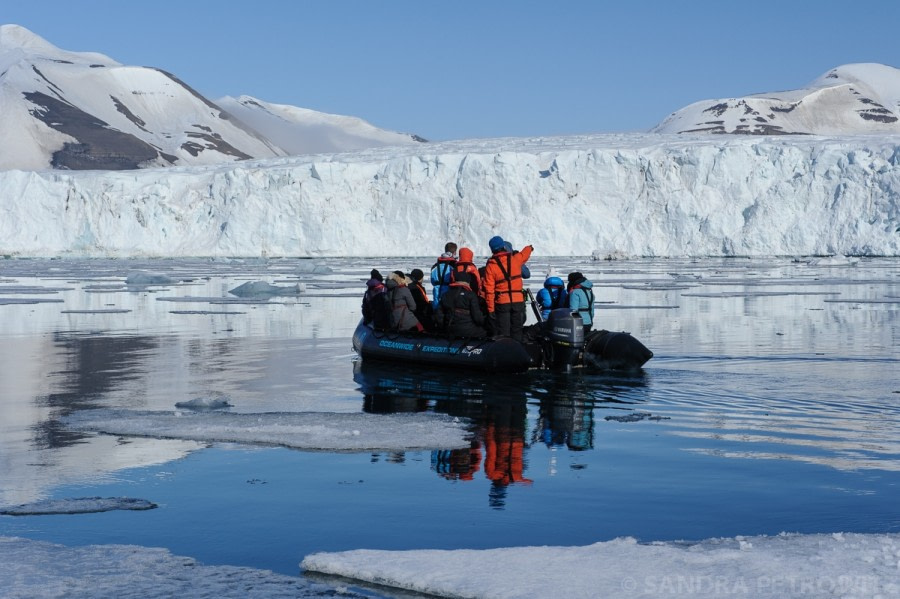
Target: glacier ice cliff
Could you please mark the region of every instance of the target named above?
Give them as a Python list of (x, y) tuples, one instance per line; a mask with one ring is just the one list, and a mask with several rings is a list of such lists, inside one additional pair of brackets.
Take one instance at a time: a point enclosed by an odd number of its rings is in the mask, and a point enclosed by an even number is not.
[(487, 240), (498, 233), (518, 247), (531, 243), (543, 255), (649, 256), (900, 255), (900, 136), (811, 137), (731, 137), (620, 134), (552, 138), (476, 140), (365, 150), (352, 153), (287, 157), (215, 166), (121, 171), (0, 171), (0, 254), (27, 257), (68, 256), (435, 256), (448, 239), (472, 247), (477, 255), (487, 255)]

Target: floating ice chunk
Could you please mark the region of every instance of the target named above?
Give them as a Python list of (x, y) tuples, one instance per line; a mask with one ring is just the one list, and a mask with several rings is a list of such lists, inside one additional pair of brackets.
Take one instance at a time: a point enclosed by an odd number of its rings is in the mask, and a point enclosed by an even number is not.
[(540, 597), (601, 597), (642, 598), (711, 596), (720, 597), (745, 596), (757, 598), (814, 597), (895, 597), (900, 591), (897, 557), (900, 553), (900, 534), (823, 534), (803, 535), (782, 533), (776, 536), (763, 536), (709, 539), (692, 544), (683, 541), (640, 543), (632, 538), (620, 538), (587, 546), (527, 547), (474, 550), (418, 550), (408, 551), (362, 550), (308, 555), (300, 565), (306, 570), (441, 597), (502, 597), (506, 599)]
[(312, 262), (300, 262), (297, 266), (297, 272), (303, 274), (330, 274), (334, 271), (329, 267), (324, 265), (311, 263)]
[(220, 599), (307, 599), (326, 597), (349, 599), (365, 599), (373, 596), (352, 591), (341, 584), (338, 589), (302, 578), (246, 567), (204, 565), (189, 557), (173, 555), (167, 549), (124, 545), (94, 545), (74, 547), (16, 537), (0, 537), (0, 555), (4, 556), (0, 568), (0, 588), (4, 597), (36, 598), (63, 597), (81, 599), (100, 597), (213, 597)]
[(808, 264), (811, 266), (838, 266), (842, 267), (851, 266), (856, 266), (860, 259), (855, 257), (835, 256), (831, 256), (829, 257), (817, 258), (809, 260)]
[(75, 288), (67, 287), (47, 287), (33, 286), (14, 285), (10, 286), (0, 286), (0, 293), (5, 294), (20, 294), (29, 295), (52, 294), (56, 294), (60, 292), (73, 290)]
[(0, 297), (0, 305), (24, 305), (44, 303), (64, 303), (64, 299), (24, 298), (14, 298)]
[(175, 280), (165, 274), (157, 273), (151, 273), (143, 271), (131, 271), (126, 278), (126, 284), (131, 285), (168, 285), (176, 282)]
[(92, 513), (116, 510), (144, 510), (155, 509), (157, 505), (147, 500), (123, 497), (102, 498), (97, 496), (87, 498), (71, 498), (39, 501), (7, 508), (0, 509), (0, 514), (7, 515), (34, 515)]
[(160, 412), (100, 409), (75, 412), (61, 419), (63, 424), (75, 430), (100, 432), (110, 434), (179, 439), (209, 442), (229, 442), (281, 446), (309, 450), (356, 451), (382, 450), (387, 451), (466, 448), (470, 445), (466, 424), (446, 415), (425, 413), (420, 414), (312, 413), (234, 413), (215, 411)]
[(220, 409), (233, 406), (225, 398), (195, 398), (191, 400), (182, 402), (178, 402), (174, 405), (178, 408), (200, 410), (207, 410)]
[(289, 286), (277, 286), (261, 281), (247, 282), (229, 291), (233, 295), (240, 297), (260, 297), (283, 296), (292, 296), (299, 295), (305, 291), (305, 285), (300, 283)]
[(108, 309), (83, 309), (61, 310), (61, 314), (97, 314), (101, 315), (106, 314), (121, 314), (130, 313), (131, 309), (106, 308)]

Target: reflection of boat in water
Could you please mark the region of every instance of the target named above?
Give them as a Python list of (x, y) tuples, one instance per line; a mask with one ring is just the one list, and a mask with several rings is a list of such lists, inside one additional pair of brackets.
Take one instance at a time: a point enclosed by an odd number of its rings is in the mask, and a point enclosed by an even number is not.
[(490, 482), (489, 503), (494, 509), (502, 509), (505, 505), (508, 486), (516, 484), (531, 484), (531, 480), (525, 476), (525, 461), (527, 410), (526, 386), (510, 384), (515, 377), (507, 377), (486, 388), (484, 379), (461, 377), (456, 373), (443, 369), (431, 370), (363, 361), (354, 364), (354, 378), (364, 395), (364, 412), (376, 413), (416, 412), (430, 410), (470, 419), (473, 425), (471, 447), (464, 449), (436, 450), (431, 453), (431, 468), (441, 478), (457, 481), (472, 481), (480, 470)]
[[(506, 502), (509, 486), (530, 485), (527, 454), (530, 446), (539, 443), (551, 448), (564, 447), (576, 453), (594, 448), (594, 409), (597, 404), (615, 405), (633, 403), (616, 397), (618, 390), (643, 387), (642, 379), (603, 375), (567, 376), (547, 371), (533, 371), (524, 375), (466, 376), (453, 370), (362, 360), (354, 362), (353, 377), (363, 395), (363, 411), (370, 413), (395, 413), (431, 411), (469, 419), (473, 425), (470, 448), (432, 451), (431, 468), (439, 477), (454, 481), (473, 481), (483, 476), (490, 481), (489, 502), (492, 507), (502, 509)], [(536, 419), (529, 420), (529, 406), (534, 406)]]
[(479, 338), (456, 338), (434, 334), (410, 332), (379, 331), (361, 321), (354, 332), (353, 347), (364, 360), (378, 360), (398, 363), (457, 368), (499, 373), (524, 371), (530, 368), (546, 368), (564, 370), (582, 366), (603, 369), (637, 370), (652, 357), (653, 353), (627, 332), (592, 331), (585, 336), (580, 316), (565, 309), (552, 310), (549, 320), (527, 327), (524, 343), (505, 337)]

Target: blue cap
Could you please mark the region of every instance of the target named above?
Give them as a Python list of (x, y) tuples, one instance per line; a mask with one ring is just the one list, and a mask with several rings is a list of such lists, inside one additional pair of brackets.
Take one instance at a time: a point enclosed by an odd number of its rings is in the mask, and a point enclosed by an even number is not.
[(504, 245), (505, 243), (501, 236), (493, 236), (489, 241), (489, 246), (492, 252), (496, 252), (504, 249)]

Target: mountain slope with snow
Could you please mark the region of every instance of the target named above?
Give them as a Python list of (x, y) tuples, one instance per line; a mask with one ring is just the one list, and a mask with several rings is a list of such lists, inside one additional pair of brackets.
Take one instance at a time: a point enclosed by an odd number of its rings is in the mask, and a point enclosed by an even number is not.
[(291, 155), (350, 151), (383, 146), (413, 144), (427, 141), (417, 136), (380, 129), (357, 117), (330, 114), (288, 105), (268, 103), (250, 96), (244, 95), (237, 98), (228, 96), (218, 99), (216, 103), (237, 119), (258, 132)]
[(846, 64), (831, 70), (801, 89), (752, 95), (736, 98), (706, 100), (694, 103), (675, 112), (652, 130), (656, 133), (699, 133), (773, 135), (802, 134), (825, 135), (882, 134), (900, 134), (900, 69), (873, 63)]
[(479, 256), (487, 253), (486, 241), (497, 233), (517, 246), (533, 243), (539, 255), (660, 256), (823, 255), (839, 254), (900, 256), (900, 138), (733, 137), (636, 135), (597, 135), (548, 139), (475, 140), (416, 146), (397, 146), (351, 153), (271, 159), (210, 167), (150, 169), (125, 173), (0, 171), (0, 254), (27, 256), (422, 256), (434, 255), (449, 240), (472, 247)]
[(62, 51), (20, 26), (3, 24), (0, 28), (0, 136), (4, 141), (0, 153), (0, 169), (42, 169), (46, 168), (119, 170), (150, 166), (208, 164), (251, 158), (280, 156), (284, 152), (254, 132), (245, 128), (173, 75), (157, 69), (122, 65), (101, 54)]
[(61, 50), (21, 26), (3, 24), (0, 28), (0, 140), (0, 170), (21, 169), (119, 170), (166, 166), (207, 165), (296, 154), (351, 151), (372, 147), (409, 144), (425, 141), (419, 137), (380, 129), (358, 118), (323, 113), (286, 105), (270, 104), (248, 96), (222, 98), (221, 104), (212, 102), (173, 75), (159, 69), (123, 65), (102, 54)]

